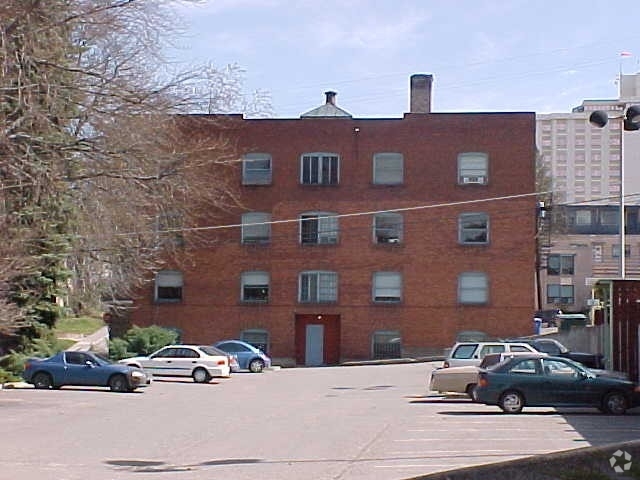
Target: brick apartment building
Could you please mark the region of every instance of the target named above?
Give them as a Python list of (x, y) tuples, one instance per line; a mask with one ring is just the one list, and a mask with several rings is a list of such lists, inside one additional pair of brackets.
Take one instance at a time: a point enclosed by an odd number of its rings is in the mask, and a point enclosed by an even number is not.
[(127, 321), (137, 326), (160, 325), (179, 329), (185, 342), (209, 343), (226, 338), (242, 338), (262, 347), (282, 365), (325, 365), (351, 360), (439, 353), (451, 346), (460, 331), (477, 330), (498, 338), (531, 333), (535, 293), (535, 113), (431, 113), (432, 75), (413, 75), (410, 81), (410, 111), (401, 118), (354, 118), (336, 105), (334, 92), (327, 92), (327, 103), (295, 119), (246, 119), (236, 115), (234, 133), (241, 160), (234, 173), (245, 209), (231, 212), (209, 224), (237, 226), (217, 230), (215, 247), (191, 249), (189, 269), (163, 269), (135, 301)]

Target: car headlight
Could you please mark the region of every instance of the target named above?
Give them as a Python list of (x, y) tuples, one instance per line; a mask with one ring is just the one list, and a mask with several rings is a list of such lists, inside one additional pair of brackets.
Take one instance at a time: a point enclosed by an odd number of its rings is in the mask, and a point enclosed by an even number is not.
[(133, 371), (131, 374), (132, 377), (135, 378), (142, 379), (146, 377), (146, 375), (142, 372), (137, 371)]

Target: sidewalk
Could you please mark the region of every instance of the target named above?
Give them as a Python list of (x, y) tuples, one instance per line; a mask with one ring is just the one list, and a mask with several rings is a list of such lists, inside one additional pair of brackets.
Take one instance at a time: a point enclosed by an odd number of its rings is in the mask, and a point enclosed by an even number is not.
[(85, 351), (89, 350), (106, 355), (108, 354), (109, 348), (109, 330), (108, 326), (104, 326), (91, 334), (87, 335), (83, 335), (67, 334), (59, 338), (73, 340), (77, 343), (68, 348), (68, 350), (77, 351)]

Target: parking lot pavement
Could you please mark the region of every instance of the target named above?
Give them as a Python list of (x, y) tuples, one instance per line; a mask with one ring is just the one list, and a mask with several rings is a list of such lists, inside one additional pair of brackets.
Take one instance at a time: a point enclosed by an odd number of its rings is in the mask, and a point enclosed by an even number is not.
[(574, 429), (560, 414), (548, 409), (531, 409), (527, 414), (516, 416), (503, 414), (496, 408), (475, 404), (465, 397), (456, 398), (425, 396), (409, 401), (415, 408), (415, 414), (411, 420), (391, 427), (387, 433), (390, 441), (373, 449), (368, 455), (375, 460), (375, 469), (393, 472), (393, 478), (397, 478), (397, 472), (403, 472), (405, 478), (416, 475), (508, 460), (576, 448), (589, 445), (582, 434)]
[(190, 480), (204, 480), (212, 478), (297, 480), (304, 477), (319, 480), (399, 480), (425, 474), (616, 441), (635, 440), (640, 436), (640, 412), (620, 417), (601, 415), (594, 409), (558, 411), (533, 407), (518, 415), (503, 414), (499, 408), (472, 403), (468, 398), (428, 395), (426, 383), (430, 364), (408, 364), (288, 369), (260, 374), (240, 374), (209, 384), (197, 384), (187, 380), (162, 380), (138, 393), (118, 394), (99, 388), (65, 388), (58, 390), (14, 389), (0, 393), (0, 407), (11, 413), (3, 419), (3, 434), (12, 440), (3, 445), (0, 472), (12, 472), (12, 478), (118, 480), (139, 479), (142, 474), (184, 472)]

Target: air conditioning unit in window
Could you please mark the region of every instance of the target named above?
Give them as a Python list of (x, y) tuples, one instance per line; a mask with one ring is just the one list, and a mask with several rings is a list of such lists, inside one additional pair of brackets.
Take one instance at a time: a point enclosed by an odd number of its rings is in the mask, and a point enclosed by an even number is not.
[(483, 176), (463, 176), (462, 179), (462, 183), (465, 184), (484, 184), (485, 182), (485, 177)]

